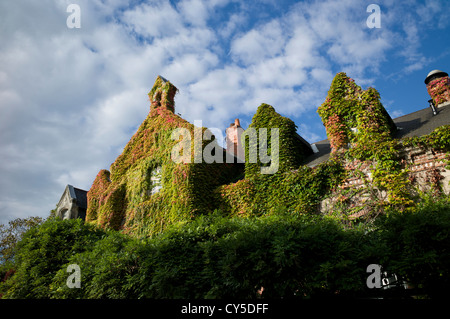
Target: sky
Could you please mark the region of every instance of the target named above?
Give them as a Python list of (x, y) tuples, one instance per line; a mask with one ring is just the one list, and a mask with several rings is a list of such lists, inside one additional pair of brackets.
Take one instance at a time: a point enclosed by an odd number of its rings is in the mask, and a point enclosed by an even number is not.
[[(430, 70), (450, 71), (450, 11), (447, 0), (364, 1), (358, 0), (289, 1), (285, 0), (246, 1), (226, 0), (138, 1), (110, 0), (0, 0), (0, 223), (31, 216), (47, 217), (58, 202), (67, 183), (88, 191), (99, 170), (109, 168), (149, 112), (150, 103), (147, 95), (158, 75), (162, 75), (178, 88), (175, 111), (191, 123), (200, 119), (204, 127), (224, 129), (237, 117), (246, 129), (259, 105), (265, 103), (272, 105), (281, 115), (291, 118), (298, 127), (298, 133), (310, 143), (326, 139), (325, 129), (316, 111), (324, 101), (334, 75), (339, 72), (345, 72), (365, 89), (371, 86), (379, 91), (384, 106), (393, 118), (425, 108), (429, 98), (423, 81)], [(366, 9), (372, 3), (379, 7), (379, 15), (374, 11)], [(370, 21), (379, 21), (379, 27), (370, 28)], [(78, 5), (79, 11), (73, 9), (72, 3)]]

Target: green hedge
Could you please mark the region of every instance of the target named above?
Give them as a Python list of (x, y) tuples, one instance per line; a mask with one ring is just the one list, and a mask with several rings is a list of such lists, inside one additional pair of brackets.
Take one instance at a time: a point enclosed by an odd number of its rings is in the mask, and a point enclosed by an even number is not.
[(417, 210), (404, 214), (393, 213), (380, 217), (376, 222), (381, 240), (389, 246), (382, 260), (384, 266), (391, 271), (410, 283), (412, 287), (423, 289), (431, 298), (450, 298), (450, 206), (448, 200), (438, 200), (434, 196), (420, 205)]
[[(450, 252), (450, 202), (429, 203), (410, 213), (391, 212), (369, 227), (350, 228), (331, 218), (303, 215), (294, 216), (281, 210), (270, 216), (247, 218), (225, 218), (218, 212), (208, 216), (202, 216), (185, 225), (175, 225), (163, 234), (149, 239), (132, 238), (115, 231), (100, 231), (78, 220), (70, 221), (50, 220), (26, 233), (18, 246), (16, 266), (16, 273), (0, 286), (4, 298), (251, 298), (265, 297), (282, 298), (317, 298), (327, 296), (361, 297), (374, 292), (366, 287), (366, 269), (369, 264), (382, 264), (384, 270), (395, 274), (415, 287), (422, 289), (422, 294), (435, 298), (448, 296), (450, 285)], [(68, 275), (66, 271), (69, 264), (79, 264), (81, 271), (81, 289), (70, 289), (65, 285)], [(264, 287), (262, 296), (256, 292)]]

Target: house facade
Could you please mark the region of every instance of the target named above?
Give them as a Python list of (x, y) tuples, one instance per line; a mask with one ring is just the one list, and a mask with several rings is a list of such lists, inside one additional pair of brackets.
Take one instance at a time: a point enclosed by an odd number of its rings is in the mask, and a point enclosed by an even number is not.
[[(86, 220), (106, 228), (121, 229), (134, 233), (147, 230), (151, 233), (161, 231), (170, 223), (187, 221), (196, 216), (219, 209), (229, 215), (248, 216), (275, 212), (281, 207), (293, 212), (331, 214), (339, 211), (351, 220), (380, 213), (390, 207), (406, 211), (421, 193), (449, 194), (450, 174), (445, 162), (449, 159), (450, 139), (450, 83), (447, 73), (435, 69), (427, 75), (425, 82), (431, 98), (430, 107), (393, 119), (389, 115), (381, 103), (379, 93), (373, 88), (363, 90), (344, 73), (339, 73), (332, 82), (327, 98), (318, 110), (327, 132), (328, 139), (311, 144), (299, 135), (294, 121), (278, 114), (272, 106), (263, 103), (258, 109), (248, 129), (242, 128), (238, 119), (227, 128), (226, 135), (227, 149), (220, 148), (206, 128), (197, 128), (174, 113), (175, 109), (174, 97), (177, 91), (175, 86), (162, 77), (158, 77), (150, 93), (150, 113), (108, 170), (101, 170), (87, 193)], [(249, 162), (249, 155), (252, 150), (248, 131), (279, 128), (279, 149), (276, 155), (280, 165), (275, 174), (259, 174), (261, 163)], [(60, 202), (57, 215), (64, 219), (80, 217), (75, 212), (71, 190), (66, 190)], [(232, 156), (234, 161), (210, 162), (196, 156), (198, 149), (223, 158)], [(177, 162), (173, 160), (174, 150), (178, 155), (182, 154), (187, 161)], [(264, 143), (271, 146), (270, 137)], [(253, 142), (260, 143), (258, 135)]]
[(62, 219), (69, 219), (80, 218), (84, 220), (86, 216), (87, 202), (87, 191), (77, 188), (76, 188), (71, 185), (67, 185), (56, 207), (55, 216)]

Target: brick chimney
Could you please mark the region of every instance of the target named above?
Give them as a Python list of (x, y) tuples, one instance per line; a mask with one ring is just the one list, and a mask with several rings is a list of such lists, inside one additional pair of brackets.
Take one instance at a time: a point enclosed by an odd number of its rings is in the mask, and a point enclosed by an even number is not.
[(231, 154), (240, 160), (240, 161), (245, 162), (244, 152), (241, 141), (241, 137), (244, 130), (240, 125), (240, 121), (237, 117), (234, 122), (230, 124), (230, 125), (226, 130), (227, 152)]
[(429, 94), (432, 99), (433, 104), (438, 108), (445, 106), (450, 105), (450, 79), (447, 73), (439, 70), (432, 70), (427, 76), (425, 80), (426, 87)]

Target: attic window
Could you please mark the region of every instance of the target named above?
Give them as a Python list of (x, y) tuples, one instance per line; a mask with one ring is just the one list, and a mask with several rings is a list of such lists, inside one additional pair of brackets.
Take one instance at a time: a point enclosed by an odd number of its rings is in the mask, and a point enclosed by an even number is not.
[(318, 153), (319, 151), (316, 144), (311, 144), (311, 147), (313, 151), (313, 153)]
[(152, 188), (151, 193), (152, 195), (158, 193), (162, 188), (161, 177), (162, 173), (161, 175), (162, 170), (160, 166), (159, 166), (152, 170), (151, 175), (151, 179), (150, 177), (151, 182), (151, 186)]

